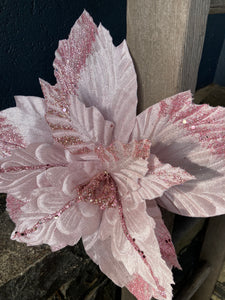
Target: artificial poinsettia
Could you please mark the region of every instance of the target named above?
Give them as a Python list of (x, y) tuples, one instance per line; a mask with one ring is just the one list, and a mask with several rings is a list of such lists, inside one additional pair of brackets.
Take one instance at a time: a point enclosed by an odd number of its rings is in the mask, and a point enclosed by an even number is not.
[(100, 267), (103, 272), (119, 286), (125, 286), (140, 300), (147, 300), (153, 296), (158, 299), (171, 299), (173, 280), (171, 270), (172, 266), (179, 267), (169, 233), (164, 224), (158, 204), (173, 212), (189, 216), (210, 216), (225, 213), (225, 108), (193, 104), (190, 92), (184, 92), (164, 100), (146, 110), (136, 117), (137, 88), (135, 71), (125, 42), (115, 48), (108, 31), (102, 26), (96, 27), (89, 15), (85, 11), (73, 26), (68, 40), (60, 41), (54, 64), (57, 83), (54, 87), (41, 80), (44, 98), (16, 96), (17, 107), (1, 111), (1, 136), (0, 147), (2, 155), (0, 173), (0, 191), (7, 193), (7, 209), (16, 226), (11, 238), (29, 245), (49, 244), (54, 251), (66, 246), (75, 244), (82, 238), (86, 252)]

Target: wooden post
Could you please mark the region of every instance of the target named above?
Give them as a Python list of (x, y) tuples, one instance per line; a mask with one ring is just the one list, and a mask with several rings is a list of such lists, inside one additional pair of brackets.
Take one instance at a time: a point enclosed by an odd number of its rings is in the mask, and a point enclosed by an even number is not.
[(225, 13), (225, 0), (211, 0), (210, 7), (210, 12), (208, 13), (213, 14), (220, 14)]
[[(138, 111), (140, 112), (149, 106), (169, 96), (185, 90), (190, 89), (194, 92), (196, 84), (198, 71), (203, 45), (209, 8), (210, 4), (210, 0), (172, 0), (168, 1), (160, 0), (127, 0), (127, 40), (130, 51), (134, 61), (138, 78), (138, 94), (139, 100)], [(123, 300), (134, 299), (124, 288), (121, 295)], [(166, 217), (166, 222), (170, 224), (174, 217), (170, 215)]]
[(207, 262), (203, 262), (205, 263), (199, 267), (193, 275), (192, 277), (183, 288), (179, 294), (174, 298), (177, 300), (188, 300), (193, 299), (192, 297), (206, 279), (210, 273), (211, 269), (211, 267)]
[(196, 84), (198, 69), (201, 57), (205, 33), (206, 25), (210, 4), (210, 0), (172, 0), (168, 1), (160, 0), (127, 0), (127, 38), (129, 49), (134, 60), (138, 77), (139, 89), (138, 94), (141, 101), (139, 105), (139, 111), (140, 111), (164, 98), (185, 90), (190, 89), (194, 92)]
[(211, 266), (211, 271), (209, 275), (204, 283), (199, 289), (193, 297), (192, 300), (210, 300), (216, 282), (219, 276), (225, 257), (225, 240), (224, 236), (225, 220), (225, 215), (221, 216), (218, 216), (210, 219), (202, 249), (200, 257), (202, 260), (206, 260)]

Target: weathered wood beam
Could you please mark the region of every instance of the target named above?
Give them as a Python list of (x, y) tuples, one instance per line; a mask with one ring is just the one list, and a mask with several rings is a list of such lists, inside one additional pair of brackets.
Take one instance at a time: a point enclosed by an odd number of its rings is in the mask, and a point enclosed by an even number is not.
[[(134, 61), (138, 78), (138, 82), (139, 112), (153, 104), (164, 98), (185, 90), (190, 89), (194, 92), (196, 84), (198, 71), (203, 46), (207, 20), (210, 4), (210, 0), (201, 0), (197, 1), (193, 0), (172, 0), (168, 1), (160, 0), (127, 0), (127, 40), (130, 51)], [(122, 294), (122, 300), (135, 299), (124, 288)], [(171, 214), (167, 219), (167, 223), (171, 223), (172, 218)]]
[(210, 10), (209, 13), (212, 14), (220, 14), (225, 13), (225, 0), (211, 0), (210, 6)]
[(203, 260), (207, 261), (211, 266), (211, 271), (209, 275), (204, 283), (199, 289), (193, 297), (192, 300), (210, 300), (216, 282), (219, 276), (225, 257), (225, 237), (224, 233), (225, 223), (225, 215), (221, 216), (218, 216), (210, 219), (202, 249), (200, 257)]
[(210, 0), (201, 0), (197, 1), (193, 0), (172, 0), (168, 1), (160, 0), (127, 0), (127, 39), (129, 48), (135, 62), (139, 85), (138, 95), (141, 100), (139, 107), (140, 111), (149, 106), (164, 98), (185, 90), (190, 89), (194, 92), (196, 84), (199, 64), (200, 62), (204, 39), (208, 14), (210, 5)]
[(122, 289), (121, 300), (136, 300), (136, 297), (135, 297), (125, 288)]
[(192, 278), (187, 283), (182, 290), (177, 296), (175, 299), (176, 300), (190, 300), (195, 293), (203, 283), (209, 275), (211, 271), (211, 266), (206, 262), (205, 262), (196, 270), (195, 274), (193, 274)]

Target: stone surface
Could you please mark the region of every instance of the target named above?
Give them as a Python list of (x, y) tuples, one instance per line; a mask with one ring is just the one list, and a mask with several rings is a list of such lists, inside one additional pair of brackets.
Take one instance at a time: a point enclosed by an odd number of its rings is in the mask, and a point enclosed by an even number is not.
[(225, 87), (220, 86), (216, 84), (211, 84), (199, 90), (195, 93), (194, 98), (196, 103), (201, 104), (205, 103), (211, 105), (211, 106), (215, 106), (219, 105), (221, 106), (225, 106)]
[(10, 234), (14, 227), (13, 223), (5, 210), (5, 196), (1, 194), (0, 201), (0, 234), (1, 238), (0, 243), (0, 300), (6, 299), (15, 300), (21, 299), (26, 300), (34, 299), (36, 300), (43, 299), (56, 300), (60, 299), (77, 300), (115, 300), (120, 298), (120, 288), (116, 287), (99, 269), (86, 254), (84, 250), (81, 242), (72, 247), (67, 247), (59, 251), (52, 253), (47, 245), (32, 247), (27, 247), (26, 245), (10, 240)]
[(1, 238), (0, 243), (0, 266), (1, 264), (0, 273), (0, 286), (4, 285), (4, 284), (23, 273), (38, 260), (43, 259), (47, 255), (51, 253), (48, 246), (32, 247), (28, 247), (24, 244), (14, 241), (10, 240), (10, 235), (14, 228), (14, 224), (9, 217), (7, 212), (5, 210), (5, 200), (3, 194), (0, 198), (1, 207), (0, 212), (0, 234)]

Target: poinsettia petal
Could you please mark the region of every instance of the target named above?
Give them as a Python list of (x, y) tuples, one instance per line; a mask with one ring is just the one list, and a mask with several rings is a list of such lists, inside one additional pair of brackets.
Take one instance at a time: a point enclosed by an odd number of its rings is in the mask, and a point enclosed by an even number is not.
[[(37, 176), (44, 172), (47, 169), (59, 165), (65, 165), (65, 159), (63, 159), (63, 155), (64, 151), (63, 148), (56, 145), (34, 144), (30, 144), (27, 148), (14, 150), (12, 156), (7, 157), (3, 159), (1, 163), (0, 176), (0, 187), (2, 192), (8, 193), (17, 198), (23, 201), (29, 200), (31, 192), (38, 187), (37, 182)], [(45, 150), (43, 153), (43, 149), (48, 150), (49, 156), (49, 160), (45, 160)]]
[(152, 298), (153, 294), (152, 288), (151, 287), (140, 275), (136, 274), (134, 274), (131, 281), (126, 285), (127, 289), (139, 300), (148, 300)]
[(149, 158), (149, 168), (148, 172), (145, 177), (140, 179), (139, 183), (141, 187), (138, 191), (143, 199), (153, 199), (162, 196), (165, 191), (171, 187), (176, 185), (180, 185), (187, 181), (195, 179), (196, 178), (184, 170), (178, 167), (173, 167), (169, 164), (165, 164), (161, 163), (155, 155), (151, 154)]
[[(23, 232), (28, 226), (28, 225), (32, 226), (38, 219), (33, 217), (32, 219), (30, 218), (30, 222), (25, 222), (25, 218), (23, 223), (17, 225), (14, 232), (12, 233), (11, 238), (11, 239), (16, 240), (20, 242), (26, 243), (27, 245), (32, 246), (44, 244), (48, 244), (51, 248), (54, 251), (58, 250), (68, 245), (72, 245), (76, 244), (79, 240), (81, 236), (81, 234), (78, 227), (75, 232), (71, 232), (70, 234), (63, 233), (59, 230), (56, 228), (57, 220), (52, 220), (50, 223), (46, 224), (42, 224), (42, 226), (39, 226), (37, 230), (33, 233), (28, 235), (21, 236), (15, 235), (15, 232)], [(38, 215), (39, 218), (42, 215)], [(29, 216), (25, 216), (28, 221), (27, 217)]]
[[(61, 209), (70, 199), (71, 198), (67, 197), (61, 192), (52, 187), (46, 187), (48, 188), (37, 189), (35, 192), (35, 197), (37, 197), (37, 204), (38, 210), (42, 213), (51, 214)], [(29, 205), (33, 204), (31, 203), (22, 209), (25, 210), (29, 210)]]
[(44, 164), (60, 165), (64, 165), (67, 164), (67, 161), (65, 157), (65, 153), (63, 147), (59, 145), (46, 144), (42, 144), (36, 149), (35, 154), (35, 155), (40, 162)]
[(174, 246), (173, 245), (171, 236), (168, 230), (163, 221), (161, 212), (155, 200), (150, 200), (152, 201), (146, 201), (148, 215), (152, 217), (154, 220), (156, 225), (155, 229), (155, 233), (160, 247), (160, 250), (162, 257), (166, 262), (169, 268), (175, 267), (179, 269), (181, 269), (180, 265), (177, 259), (177, 257)]
[(15, 222), (16, 222), (19, 216), (21, 207), (24, 205), (24, 202), (16, 198), (9, 194), (8, 193), (6, 201), (7, 205), (7, 212), (8, 212), (11, 219)]
[(10, 108), (5, 110), (0, 113), (0, 158), (11, 155), (12, 151), (18, 148), (23, 148), (27, 145), (31, 143), (37, 143), (46, 142), (50, 143), (53, 141), (50, 132), (49, 128), (46, 122), (44, 117), (45, 113), (45, 106), (44, 99), (38, 97), (20, 96), (15, 96), (16, 103), (16, 107)]
[(150, 144), (148, 140), (144, 140), (137, 142), (138, 141), (133, 141), (128, 144), (124, 144), (119, 141), (116, 141), (106, 148), (99, 145), (95, 150), (98, 155), (101, 162), (103, 170), (107, 170), (111, 175), (117, 184), (120, 193), (125, 194), (129, 190), (131, 191), (136, 190), (140, 187), (139, 183), (139, 179), (143, 177), (147, 173), (148, 169), (148, 163), (147, 159), (149, 155), (150, 151)]
[(105, 240), (111, 236), (112, 228), (117, 222), (117, 219), (113, 216), (115, 216), (114, 211), (115, 213), (115, 208), (109, 208), (103, 212), (101, 222), (99, 227), (98, 238), (101, 240)]
[[(67, 210), (60, 216), (56, 226), (59, 230), (60, 231), (63, 233), (69, 234), (70, 233), (79, 231), (79, 226), (82, 216), (79, 210), (77, 205), (76, 205)], [(81, 237), (81, 234), (80, 235)]]
[(38, 174), (36, 178), (37, 187), (39, 188), (46, 187), (50, 187), (51, 185), (46, 176), (46, 172), (41, 172), (43, 173)]
[[(188, 216), (202, 217), (206, 217), (218, 215), (225, 213), (224, 202), (224, 196), (225, 192), (224, 183), (224, 179), (220, 177), (221, 178), (215, 178), (208, 180), (203, 183), (187, 184), (181, 187), (174, 187), (168, 190), (162, 197), (157, 199), (157, 202), (162, 206), (175, 213)], [(198, 180), (201, 181), (201, 179)]]
[(85, 249), (86, 252), (95, 263), (100, 267), (101, 271), (109, 277), (113, 282), (121, 287), (125, 286), (131, 279), (131, 276), (126, 269), (122, 262), (116, 259), (112, 256), (111, 249), (111, 243), (110, 239), (102, 240), (98, 239), (98, 232), (95, 232), (94, 234), (86, 236), (82, 238)]
[[(5, 110), (1, 112), (1, 124), (0, 128), (2, 135), (1, 140), (0, 145), (5, 142), (10, 147), (10, 143), (12, 149), (20, 148), (32, 143), (52, 143), (53, 141), (50, 130), (44, 117), (45, 113), (45, 106), (44, 99), (37, 97), (19, 96), (15, 97), (17, 107), (10, 108)], [(11, 154), (11, 152), (8, 153)]]
[[(16, 222), (16, 226), (15, 230), (12, 234), (11, 238), (23, 242), (27, 243), (29, 245), (38, 245), (44, 243), (51, 245), (59, 245), (64, 243), (64, 246), (71, 242), (77, 234), (77, 231), (79, 235), (79, 227), (74, 236), (74, 232), (68, 237), (64, 232), (64, 239), (60, 240), (61, 239), (57, 240), (57, 234), (58, 236), (56, 225), (59, 219), (55, 218), (47, 219), (55, 209), (61, 208), (61, 205), (65, 205), (67, 199), (59, 189), (57, 192), (55, 188), (45, 188), (43, 189), (36, 189), (31, 198), (29, 202), (22, 207), (19, 214)], [(24, 234), (25, 231), (33, 228), (35, 225), (35, 230), (30, 233)], [(54, 200), (57, 193), (57, 201)]]
[[(102, 213), (99, 208), (93, 205), (88, 206), (86, 203), (76, 203), (76, 199), (73, 200), (71, 197), (65, 195), (61, 190), (54, 187), (38, 188), (32, 193), (30, 201), (21, 207), (16, 212), (16, 227), (14, 233), (12, 234), (12, 238), (30, 245), (38, 245), (44, 243), (49, 244), (54, 251), (66, 246), (67, 245), (73, 245), (77, 243), (82, 235), (90, 235), (97, 231), (101, 220), (101, 215)], [(10, 203), (10, 211), (14, 210), (14, 206)], [(85, 211), (85, 206), (86, 208), (89, 211)]]
[[(60, 188), (66, 195), (71, 196), (75, 195), (75, 190), (76, 186), (85, 183), (89, 180), (89, 178), (85, 172), (81, 169), (77, 173), (78, 168), (72, 171), (67, 167), (51, 167), (53, 168), (49, 168), (46, 172), (46, 177), (50, 184), (53, 186)], [(79, 165), (82, 166), (82, 164)]]
[(136, 76), (131, 58), (125, 41), (115, 48), (112, 43), (112, 39), (108, 31), (101, 25), (99, 25), (95, 41), (93, 42), (92, 49), (92, 54), (87, 57), (85, 66), (81, 70), (77, 93), (82, 102), (89, 106), (92, 105), (96, 106), (102, 113), (106, 119), (115, 123), (116, 125), (114, 133), (114, 138), (123, 142), (127, 142), (135, 122), (137, 99), (137, 87)]
[(54, 74), (57, 79), (57, 81), (65, 94), (75, 94), (80, 75), (80, 72), (86, 63), (86, 59), (92, 52), (92, 45), (96, 38), (97, 28), (93, 20), (88, 13), (84, 11), (71, 30), (68, 40), (63, 40), (59, 41), (59, 46), (55, 53), (55, 59), (53, 63), (55, 70)]
[(166, 191), (160, 199), (159, 203), (168, 209), (176, 213), (189, 216), (204, 217), (225, 213), (225, 204), (224, 200), (225, 186), (225, 162), (224, 158), (225, 148), (225, 109), (221, 107), (211, 107), (207, 105), (196, 105), (192, 103), (191, 92), (184, 92), (162, 101), (141, 113), (137, 118), (136, 124), (131, 138), (140, 139), (147, 138), (151, 140), (152, 145), (151, 152), (155, 154), (164, 163), (169, 163), (175, 167), (180, 167), (197, 178), (178, 186), (173, 187)]
[(93, 203), (83, 202), (79, 202), (78, 205), (80, 211), (84, 217), (91, 217), (96, 215), (97, 216), (99, 212), (99, 206), (95, 205), (91, 204)]
[[(107, 238), (111, 238), (111, 249), (113, 257), (123, 263), (130, 275), (138, 274), (150, 285), (154, 296), (161, 297), (165, 293), (169, 300), (172, 294), (172, 290), (170, 285), (173, 281), (171, 272), (162, 258), (161, 258), (159, 246), (154, 232), (155, 222), (146, 212), (145, 201), (141, 201), (137, 207), (130, 205), (130, 201), (134, 201), (131, 196), (127, 195), (126, 197), (122, 198), (123, 212), (125, 223), (132, 241), (125, 235), (124, 224), (119, 213), (118, 209), (111, 209), (112, 214), (108, 220), (115, 219), (107, 224), (108, 217), (104, 219), (104, 226), (100, 226), (98, 234), (98, 237), (105, 241)], [(108, 230), (104, 229), (108, 226)]]
[(68, 40), (59, 41), (59, 47), (56, 52), (56, 57), (54, 62), (55, 74), (58, 84), (58, 88), (63, 91), (64, 95), (72, 95), (76, 94), (81, 101), (88, 106), (95, 106), (103, 115), (106, 120), (109, 120), (116, 124), (114, 135), (115, 138), (126, 143), (134, 124), (134, 119), (136, 114), (137, 96), (136, 94), (137, 90), (136, 76), (131, 58), (125, 41), (117, 47), (113, 45), (111, 36), (107, 30), (101, 25), (97, 28), (92, 19), (85, 10), (71, 30)]
[(85, 135), (89, 137), (88, 140), (92, 140), (96, 143), (104, 144), (105, 145), (109, 145), (112, 139), (112, 133), (114, 128), (114, 124), (112, 122), (105, 120), (101, 113), (97, 108), (93, 106), (89, 107), (85, 107), (85, 105), (81, 102), (72, 96), (70, 96), (71, 121), (73, 128), (78, 128), (79, 123), (81, 132), (80, 137), (84, 136), (83, 130), (86, 130)]
[(78, 205), (80, 211), (83, 217), (80, 225), (82, 233), (82, 236), (86, 236), (91, 235), (98, 231), (100, 224), (101, 224), (103, 211), (97, 205), (93, 205), (92, 203), (83, 202), (79, 202)]
[(25, 142), (22, 135), (17, 127), (10, 122), (10, 118), (7, 117), (5, 111), (2, 113), (0, 113), (0, 158), (2, 158), (6, 156), (11, 155), (12, 151), (18, 148), (22, 148), (25, 146)]
[(64, 99), (64, 103), (58, 102), (62, 97), (62, 91), (55, 88), (42, 80), (40, 81), (45, 96), (47, 107), (46, 119), (52, 131), (54, 139), (72, 152), (76, 152), (80, 149), (91, 147), (91, 144), (99, 143), (107, 146), (112, 141), (112, 134), (114, 127), (113, 123), (104, 119), (101, 113), (94, 107), (87, 107), (80, 101), (76, 95), (69, 95)]

